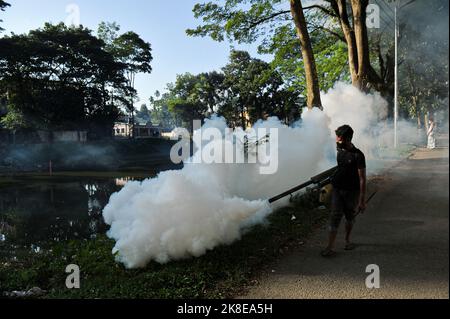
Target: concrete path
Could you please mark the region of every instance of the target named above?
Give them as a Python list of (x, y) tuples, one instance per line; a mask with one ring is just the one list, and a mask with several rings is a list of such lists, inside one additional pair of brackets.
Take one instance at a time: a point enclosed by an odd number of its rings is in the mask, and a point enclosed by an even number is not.
[[(355, 251), (349, 252), (343, 250), (343, 230), (341, 226), (336, 258), (328, 259), (320, 258), (320, 252), (326, 243), (327, 231), (325, 227), (319, 231), (306, 243), (304, 247), (281, 259), (272, 266), (273, 271), (263, 275), (258, 285), (249, 288), (248, 293), (240, 298), (284, 299), (327, 298), (449, 298), (449, 168), (448, 147), (431, 151), (423, 149), (416, 150), (410, 159), (401, 162), (380, 176), (375, 177), (370, 188), (379, 190), (377, 195), (373, 198), (365, 215), (360, 216), (355, 227), (354, 240), (358, 247)], [(381, 289), (368, 289), (365, 284), (367, 276), (366, 267), (371, 264), (377, 264), (380, 269)]]

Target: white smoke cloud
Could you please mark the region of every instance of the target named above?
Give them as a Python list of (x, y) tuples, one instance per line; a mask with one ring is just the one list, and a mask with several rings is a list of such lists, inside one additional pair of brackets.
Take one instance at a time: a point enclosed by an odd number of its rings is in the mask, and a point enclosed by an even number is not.
[(332, 132), (337, 128), (343, 125), (349, 125), (355, 130), (354, 144), (366, 154), (366, 157), (371, 158), (378, 141), (374, 140), (377, 136), (377, 130), (373, 129), (378, 126), (381, 120), (386, 117), (388, 104), (378, 93), (372, 94), (365, 94), (353, 86), (339, 82), (336, 86), (323, 96), (324, 111), (330, 119), (329, 127)]
[[(186, 162), (183, 170), (163, 172), (155, 178), (140, 182), (130, 182), (119, 192), (111, 196), (109, 204), (105, 208), (103, 214), (105, 220), (111, 227), (108, 236), (116, 241), (114, 252), (118, 261), (124, 263), (127, 268), (143, 267), (151, 260), (161, 263), (183, 258), (200, 256), (221, 244), (228, 244), (238, 240), (246, 227), (262, 222), (276, 208), (287, 204), (287, 199), (272, 207), (268, 204), (267, 199), (308, 180), (312, 176), (335, 165), (335, 150), (334, 131), (339, 125), (350, 124), (356, 129), (355, 141), (363, 150), (370, 151), (373, 146), (373, 132), (368, 129), (377, 124), (378, 118), (385, 116), (386, 102), (378, 95), (366, 95), (349, 85), (340, 84), (323, 96), (324, 113), (317, 109), (304, 112), (302, 121), (293, 127), (288, 127), (275, 118), (271, 118), (266, 121), (259, 121), (253, 128), (277, 128), (279, 137), (278, 146), (278, 171), (272, 175), (261, 175), (258, 164), (193, 164), (195, 157), (202, 156), (198, 151), (191, 160)], [(214, 127), (226, 131), (226, 123), (224, 119), (215, 117), (205, 123), (205, 127)], [(243, 137), (245, 133), (240, 129), (236, 133), (238, 137)], [(271, 145), (263, 145), (262, 152)]]
[[(346, 124), (352, 126), (355, 132), (353, 143), (365, 153), (366, 157), (369, 161), (378, 158), (383, 148), (392, 148), (395, 140), (394, 133), (394, 123), (386, 121), (388, 104), (379, 93), (367, 94), (363, 93), (353, 86), (343, 83), (338, 83), (328, 93), (323, 95), (322, 100), (324, 107), (324, 111), (330, 120), (329, 127), (332, 132), (340, 126)], [(399, 119), (397, 127), (397, 140), (399, 145), (406, 144), (416, 144), (420, 139), (417, 128), (414, 124), (403, 119)], [(368, 172), (376, 173), (370, 166)]]

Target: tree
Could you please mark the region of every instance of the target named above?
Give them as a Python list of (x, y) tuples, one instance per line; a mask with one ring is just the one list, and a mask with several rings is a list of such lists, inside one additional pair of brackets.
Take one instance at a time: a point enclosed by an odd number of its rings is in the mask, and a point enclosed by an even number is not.
[(137, 73), (151, 73), (152, 69), (151, 64), (150, 64), (153, 58), (151, 52), (151, 48), (150, 44), (141, 39), (137, 33), (129, 31), (116, 38), (113, 42), (113, 52), (115, 57), (122, 63), (126, 65), (125, 74), (130, 86), (134, 88), (135, 77)]
[(189, 73), (178, 75), (175, 83), (168, 85), (169, 93), (168, 91), (167, 101), (169, 109), (174, 115), (184, 123), (184, 125), (192, 130), (194, 120), (203, 120), (214, 112), (216, 107), (220, 102), (222, 91), (223, 75), (216, 72), (202, 73), (197, 75), (193, 75)]
[(119, 62), (125, 65), (124, 74), (128, 82), (128, 86), (130, 87), (129, 94), (122, 98), (123, 101), (126, 101), (125, 106), (131, 115), (132, 125), (134, 125), (134, 118), (135, 112), (134, 103), (136, 99), (135, 84), (135, 78), (138, 73), (152, 73), (151, 61), (153, 60), (151, 47), (150, 43), (146, 42), (137, 34), (131, 31), (118, 35), (120, 27), (116, 22), (110, 23), (102, 22), (99, 26), (97, 33), (100, 38), (106, 43), (106, 48), (115, 58)]
[(403, 23), (401, 30), (401, 38), (399, 56), (401, 63), (399, 70), (399, 76), (401, 80), (399, 84), (401, 111), (406, 115), (417, 120), (418, 127), (422, 127), (428, 114), (443, 110), (448, 111), (448, 84), (449, 66), (448, 59), (449, 55), (448, 48), (449, 43), (448, 34), (448, 1), (438, 0), (428, 3), (418, 2), (406, 12), (408, 19), (415, 23)]
[(245, 128), (251, 123), (250, 114), (259, 113), (259, 118), (262, 118), (262, 107), (258, 102), (258, 97), (264, 89), (265, 73), (271, 68), (268, 64), (258, 59), (251, 58), (248, 52), (232, 50), (230, 54), (229, 62), (222, 70), (224, 74), (224, 86), (226, 90), (227, 101), (219, 111), (221, 115), (224, 115), (229, 121), (232, 126), (240, 126)]
[[(2, 0), (0, 0), (0, 11), (5, 11), (6, 8), (10, 6), (10, 4)], [(4, 30), (4, 29), (0, 27), (0, 32)], [(0, 19), (0, 22), (2, 22), (4, 21)]]
[[(371, 55), (369, 41), (369, 35), (367, 25), (367, 9), (369, 4), (369, 0), (325, 0), (323, 4), (318, 4), (308, 7), (316, 13), (308, 16), (310, 19), (309, 24), (329, 34), (334, 36), (337, 41), (342, 41), (347, 45), (348, 61), (350, 75), (353, 85), (361, 90), (366, 92), (373, 88), (381, 92), (385, 89), (384, 83), (381, 75), (377, 73), (371, 63)], [(338, 27), (332, 22), (337, 20)]]
[(265, 0), (259, 1), (233, 0), (228, 0), (222, 5), (211, 2), (200, 4), (196, 4), (193, 10), (196, 18), (202, 18), (204, 24), (194, 29), (187, 30), (187, 35), (198, 36), (208, 36), (217, 41), (223, 41), (225, 36), (239, 43), (250, 43), (263, 36), (263, 43), (273, 35), (273, 31), (285, 26), (287, 23), (291, 25), (293, 19), (299, 39), (302, 51), (308, 99), (308, 107), (321, 107), (319, 82), (318, 80), (314, 56), (303, 11), (312, 7), (303, 7), (300, 0), (290, 0), (290, 8), (280, 8), (281, 0)]
[(169, 93), (165, 93), (161, 95), (160, 91), (156, 91), (155, 96), (150, 98), (150, 103), (152, 106), (151, 114), (152, 118), (152, 122), (154, 125), (158, 125), (163, 128), (171, 128), (180, 127), (182, 124), (180, 120), (176, 118), (174, 114), (172, 114), (169, 110), (168, 102), (171, 97)]
[(224, 74), (216, 71), (211, 71), (213, 72), (202, 73), (197, 76), (197, 83), (195, 87), (195, 94), (198, 101), (206, 106), (206, 110), (205, 115), (208, 116), (218, 111), (224, 98), (224, 89), (223, 85), (224, 81)]
[[(385, 29), (380, 32), (374, 32), (372, 35), (372, 41), (375, 45), (370, 45), (371, 35), (367, 27), (367, 13), (369, 0), (325, 0), (323, 4), (311, 6), (311, 9), (315, 11), (317, 15), (310, 15), (311, 20), (310, 23), (316, 26), (324, 32), (334, 36), (337, 41), (341, 41), (345, 43), (347, 47), (349, 72), (353, 85), (363, 91), (367, 92), (372, 89), (380, 92), (383, 96), (388, 98), (393, 95), (393, 68), (394, 70), (393, 49), (388, 50), (385, 58), (382, 54), (381, 38)], [(378, 65), (372, 63), (372, 61), (377, 61)]]
[(158, 91), (155, 96), (159, 99), (152, 98), (151, 102), (153, 106), (152, 117), (160, 119), (166, 110), (170, 112), (176, 126), (183, 126), (192, 130), (192, 120), (203, 120), (214, 113), (224, 117), (231, 127), (242, 127), (246, 128), (257, 121), (272, 116), (276, 116), (287, 123), (298, 119), (300, 114), (300, 107), (301, 99), (298, 93), (294, 92), (283, 86), (282, 76), (268, 63), (258, 59), (252, 58), (248, 52), (233, 50), (230, 55), (230, 62), (219, 72), (215, 71), (194, 75), (189, 73), (178, 75), (176, 81), (167, 85), (168, 92), (161, 96)]
[(19, 130), (24, 128), (28, 128), (28, 124), (25, 119), (23, 115), (20, 111), (15, 108), (10, 108), (10, 110), (4, 117), (0, 119), (0, 124), (2, 124), (4, 128), (14, 131)]
[(105, 42), (106, 45), (105, 48), (108, 52), (113, 53), (114, 49), (114, 43), (118, 37), (119, 36), (118, 32), (120, 31), (120, 25), (119, 25), (115, 22), (101, 22), (98, 27), (97, 32), (97, 37)]
[(321, 103), (319, 81), (317, 74), (315, 59), (308, 30), (307, 25), (303, 11), (303, 7), (300, 0), (290, 0), (291, 11), (300, 41), (305, 70), (307, 91), (307, 104), (310, 108), (315, 107), (323, 108)]
[(146, 122), (149, 122), (151, 119), (150, 112), (146, 104), (142, 104), (139, 111), (138, 110), (137, 114), (136, 114), (138, 118)]
[(224, 116), (232, 127), (240, 126), (245, 128), (250, 124), (254, 124), (257, 120), (266, 118), (270, 116), (278, 116), (279, 118), (288, 122), (290, 118), (294, 117), (299, 113), (300, 105), (298, 104), (299, 94), (284, 88), (282, 76), (277, 71), (272, 68), (270, 64), (261, 60), (253, 58), (247, 52), (233, 50), (230, 55), (230, 62), (222, 69), (224, 76), (223, 88), (226, 92), (224, 101), (219, 108), (219, 114)]
[[(345, 0), (330, 0), (331, 9), (336, 13), (332, 16), (338, 17), (348, 48), (348, 58), (351, 76), (353, 85), (366, 92), (369, 84), (379, 84), (380, 80), (378, 76), (372, 67), (370, 62), (369, 41), (366, 23), (368, 0), (351, 0), (349, 6)], [(352, 17), (352, 24), (350, 23), (348, 11), (350, 6)]]
[(110, 93), (106, 90), (107, 86), (114, 87), (116, 91), (127, 90), (126, 81), (123, 75), (125, 65), (115, 61), (113, 56), (104, 49), (104, 42), (93, 36), (91, 31), (81, 26), (77, 28), (68, 27), (61, 23), (57, 25), (46, 24), (44, 28), (31, 31), (27, 34), (7, 36), (0, 40), (0, 82), (7, 92), (9, 115), (5, 120), (12, 126), (15, 122), (28, 127), (51, 130), (58, 129), (89, 129), (92, 134), (109, 135), (112, 130), (112, 126), (119, 113), (117, 107), (110, 103)]
[[(290, 25), (286, 25), (274, 31), (274, 36), (260, 46), (259, 51), (265, 54), (271, 54), (275, 57), (271, 63), (272, 67), (280, 73), (283, 79), (284, 85), (288, 90), (306, 96), (306, 83), (304, 67), (302, 60), (301, 49), (298, 45), (298, 41), (295, 28)], [(347, 57), (347, 49), (344, 43), (340, 41), (336, 41), (333, 35), (322, 32), (322, 30), (311, 25), (311, 40), (314, 48), (320, 89), (325, 92), (334, 86), (337, 81), (342, 81), (349, 82), (350, 80)]]

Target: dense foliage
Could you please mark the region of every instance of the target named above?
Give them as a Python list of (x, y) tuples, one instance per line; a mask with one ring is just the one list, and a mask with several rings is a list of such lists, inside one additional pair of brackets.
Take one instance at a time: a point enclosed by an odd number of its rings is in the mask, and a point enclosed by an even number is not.
[(126, 33), (118, 38), (115, 52), (111, 52), (109, 47), (105, 42), (94, 35), (91, 30), (83, 27), (68, 27), (62, 23), (57, 25), (47, 24), (42, 28), (30, 31), (28, 34), (4, 36), (0, 41), (0, 94), (7, 98), (7, 114), (0, 120), (3, 126), (10, 129), (19, 129), (28, 128), (45, 130), (72, 129), (77, 130), (84, 129), (96, 136), (108, 136), (112, 130), (113, 123), (119, 115), (121, 107), (130, 107), (129, 97), (135, 94), (131, 80), (137, 72), (151, 72), (151, 46), (132, 32)]

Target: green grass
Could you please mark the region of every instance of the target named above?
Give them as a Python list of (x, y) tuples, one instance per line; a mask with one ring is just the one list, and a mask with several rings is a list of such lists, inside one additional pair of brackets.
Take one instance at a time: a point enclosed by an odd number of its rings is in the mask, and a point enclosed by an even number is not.
[[(162, 265), (152, 262), (145, 269), (129, 270), (115, 262), (111, 252), (114, 242), (104, 236), (88, 241), (72, 241), (53, 245), (51, 252), (25, 255), (13, 262), (0, 261), (0, 291), (26, 290), (36, 286), (48, 292), (45, 298), (158, 298), (162, 299), (229, 298), (239, 293), (261, 271), (277, 258), (306, 238), (312, 231), (326, 219), (327, 211), (314, 209), (319, 205), (309, 199), (304, 199), (291, 207), (283, 208), (272, 214), (265, 225), (256, 226), (249, 231), (238, 241), (231, 245), (218, 247), (199, 258), (193, 258)], [(68, 264), (78, 264), (81, 272), (81, 289), (68, 290), (65, 286), (66, 274), (65, 269)], [(293, 213), (297, 219), (292, 221)]]

